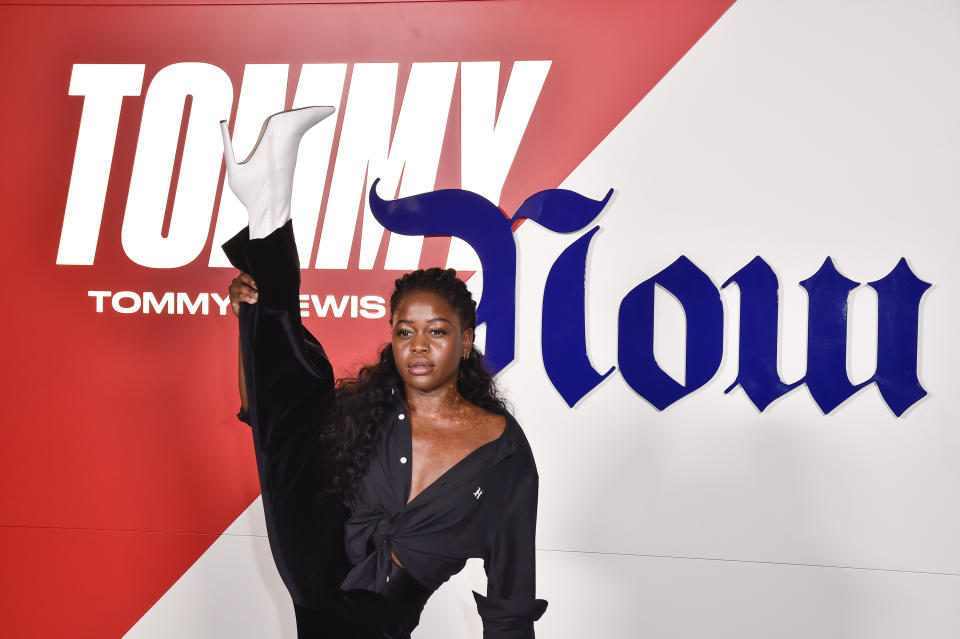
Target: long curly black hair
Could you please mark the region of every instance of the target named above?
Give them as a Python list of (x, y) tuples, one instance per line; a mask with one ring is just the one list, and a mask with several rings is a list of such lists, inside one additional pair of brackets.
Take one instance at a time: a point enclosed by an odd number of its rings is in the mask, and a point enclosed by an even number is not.
[[(333, 466), (333, 490), (341, 494), (346, 504), (351, 502), (356, 484), (365, 471), (380, 426), (390, 418), (394, 409), (395, 392), (404, 398), (404, 386), (395, 364), (392, 345), (388, 343), (380, 348), (378, 362), (364, 366), (353, 376), (338, 380), (336, 409), (326, 424), (323, 433)], [(463, 281), (458, 279), (454, 269), (429, 268), (408, 273), (395, 281), (395, 288), (390, 299), (390, 321), (406, 295), (414, 291), (427, 291), (439, 294), (448, 301), (461, 320), (464, 329), (477, 327), (476, 303)], [(465, 399), (489, 411), (504, 414), (507, 409), (492, 377), (484, 365), (482, 353), (474, 346), (466, 359), (460, 362), (456, 389)]]

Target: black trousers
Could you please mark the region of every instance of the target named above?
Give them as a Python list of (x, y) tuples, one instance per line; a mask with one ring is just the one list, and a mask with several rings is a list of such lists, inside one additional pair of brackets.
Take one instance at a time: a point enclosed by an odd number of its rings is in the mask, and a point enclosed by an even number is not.
[[(412, 627), (402, 622), (404, 611), (389, 602), (376, 593), (360, 590), (343, 591), (323, 608), (317, 609), (295, 606), (298, 639), (410, 639)], [(419, 620), (419, 610), (415, 615)]]
[(240, 304), (240, 340), (249, 408), (245, 418), (251, 425), (270, 546), (278, 571), (295, 604), (299, 639), (408, 639), (430, 593), (397, 565), (384, 594), (361, 590), (345, 591), (338, 589), (350, 568), (345, 552), (344, 526), (348, 513), (339, 496), (330, 493), (332, 470), (320, 432), (336, 401), (333, 370), (320, 344), (300, 323), (298, 295), (300, 270), (290, 222), (264, 239), (250, 241), (246, 228), (223, 246), (233, 266), (252, 275), (260, 291), (257, 305)]
[(390, 577), (388, 589), (382, 593), (360, 590), (338, 591), (326, 604), (319, 608), (295, 606), (299, 639), (409, 639), (412, 631), (418, 624), (421, 612), (431, 592), (414, 579), (399, 566), (394, 565)]

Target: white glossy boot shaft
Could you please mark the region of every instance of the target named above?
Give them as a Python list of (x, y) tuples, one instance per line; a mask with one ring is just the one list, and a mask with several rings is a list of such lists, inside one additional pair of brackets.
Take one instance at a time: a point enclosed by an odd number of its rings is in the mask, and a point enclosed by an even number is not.
[(327, 106), (312, 106), (273, 114), (265, 120), (258, 140), (250, 154), (243, 162), (236, 162), (226, 121), (220, 122), (229, 186), (247, 210), (249, 218), (249, 234), (251, 239), (262, 239), (287, 222), (291, 216), (291, 199), (294, 173), (300, 141), (306, 131), (333, 113), (335, 108)]

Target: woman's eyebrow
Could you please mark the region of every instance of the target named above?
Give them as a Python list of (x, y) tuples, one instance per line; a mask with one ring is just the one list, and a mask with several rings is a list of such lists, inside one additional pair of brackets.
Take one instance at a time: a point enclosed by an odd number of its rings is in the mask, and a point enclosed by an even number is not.
[[(441, 317), (437, 317), (426, 320), (427, 323), (437, 322), (438, 321), (445, 322), (449, 324), (453, 324), (450, 320)], [(399, 319), (395, 321), (398, 324), (403, 323), (412, 324), (416, 323), (412, 320), (406, 319)]]

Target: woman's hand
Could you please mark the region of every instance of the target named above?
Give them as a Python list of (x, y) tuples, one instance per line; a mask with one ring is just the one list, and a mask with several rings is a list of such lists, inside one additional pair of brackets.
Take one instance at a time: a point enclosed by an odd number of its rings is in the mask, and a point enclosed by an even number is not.
[(229, 295), (231, 306), (235, 315), (239, 315), (239, 306), (241, 302), (252, 304), (256, 303), (258, 298), (258, 291), (255, 283), (253, 279), (249, 274), (241, 272), (237, 277), (233, 279), (229, 288)]

